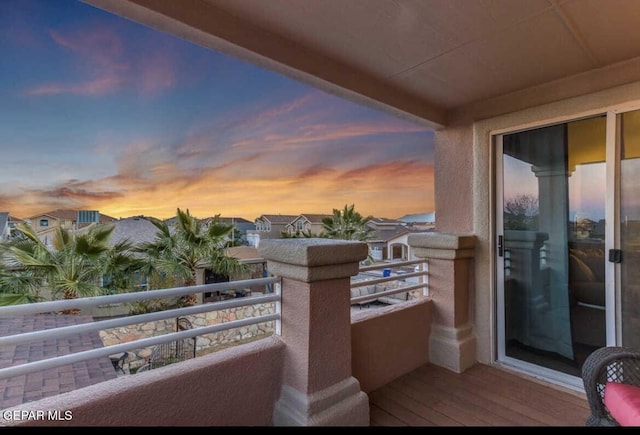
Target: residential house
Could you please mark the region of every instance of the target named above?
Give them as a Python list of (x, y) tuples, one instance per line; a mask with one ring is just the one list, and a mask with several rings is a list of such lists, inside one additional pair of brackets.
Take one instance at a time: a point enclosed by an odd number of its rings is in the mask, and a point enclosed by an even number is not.
[(9, 215), (8, 218), (8, 225), (11, 233), (13, 236), (13, 232), (15, 229), (17, 224), (26, 222), (25, 220)]
[(375, 218), (367, 221), (367, 226), (374, 230), (371, 237), (367, 242), (372, 258), (377, 261), (394, 260), (414, 260), (417, 258), (412, 254), (412, 249), (408, 242), (408, 235), (411, 234), (432, 231), (420, 228), (399, 220), (383, 218)]
[[(640, 111), (640, 40), (637, 36), (640, 2), (633, 0), (532, 0), (492, 2), (468, 0), (417, 2), (287, 2), (252, 0), (190, 0), (186, 2), (134, 0), (86, 0), (113, 13), (277, 71), (337, 95), (412, 120), (434, 129), (435, 159), (433, 174), (438, 217), (433, 233), (408, 235), (417, 257), (428, 258), (430, 295), (424, 311), (398, 310), (375, 320), (389, 322), (368, 345), (360, 345), (367, 322), (354, 319), (351, 329), (316, 322), (330, 320), (316, 313), (344, 313), (344, 308), (334, 299), (333, 311), (307, 309), (324, 293), (315, 272), (320, 268), (326, 276), (326, 257), (315, 252), (307, 240), (270, 241), (263, 247), (277, 266), (291, 260), (278, 270), (290, 281), (297, 277), (295, 293), (315, 298), (291, 298), (306, 308), (287, 318), (295, 308), (283, 303), (282, 316), (288, 321), (309, 320), (304, 329), (283, 321), (282, 338), (233, 351), (136, 380), (106, 408), (114, 384), (74, 396), (74, 409), (83, 409), (77, 424), (104, 421), (105, 409), (119, 409), (106, 421), (170, 423), (189, 413), (189, 424), (368, 424), (351, 373), (365, 386), (366, 375), (357, 372), (361, 355), (376, 368), (393, 359), (381, 372), (398, 378), (425, 361), (460, 374), (481, 363), (551, 386), (550, 398), (565, 388), (582, 391), (580, 366), (593, 347), (578, 337), (590, 336), (591, 342), (640, 348), (637, 262), (640, 258), (639, 213)], [(568, 264), (572, 250), (584, 258), (590, 257), (604, 273), (591, 300), (579, 291)], [(604, 238), (594, 252), (589, 252), (567, 232), (577, 207), (582, 217), (605, 222)], [(536, 227), (504, 226), (505, 204), (522, 193), (536, 196)], [(213, 397), (226, 402), (223, 416), (196, 405)], [(322, 344), (340, 345), (351, 341), (354, 346), (338, 355)], [(360, 261), (352, 244), (331, 248)], [(492, 414), (480, 401), (473, 403), (476, 413)], [(399, 334), (397, 329), (406, 322), (414, 325), (411, 333)], [(567, 409), (546, 408), (542, 413), (556, 412), (560, 419)], [(429, 335), (424, 344), (410, 341), (422, 333)], [(419, 349), (424, 360), (413, 359), (411, 349)], [(217, 367), (225, 367), (224, 378), (215, 376)], [(248, 384), (247, 367), (257, 367)]]
[(415, 228), (419, 228), (425, 230), (433, 230), (435, 227), (435, 212), (429, 212), (431, 213), (408, 214), (397, 219), (398, 221), (403, 222)]
[(258, 247), (261, 239), (272, 239), (281, 238), (283, 233), (285, 233), (289, 224), (298, 217), (298, 215), (264, 214), (255, 219), (255, 229), (247, 231), (247, 238), (251, 246)]
[[(406, 260), (412, 257), (409, 246), (406, 241), (406, 235), (410, 233), (427, 231), (422, 227), (414, 226), (414, 223), (407, 223), (397, 220), (382, 218), (374, 218), (365, 223), (373, 230), (371, 239), (367, 241), (373, 260), (400, 259)], [(301, 214), (296, 216), (284, 215), (263, 215), (256, 220), (256, 230), (248, 233), (253, 246), (258, 246), (260, 238), (281, 238), (287, 236), (295, 236), (310, 233), (317, 236), (321, 235), (324, 230), (323, 219), (332, 217), (332, 215), (324, 214)], [(397, 239), (404, 233), (405, 238)], [(268, 237), (263, 236), (268, 233)]]
[(285, 226), (284, 232), (290, 236), (297, 236), (305, 234), (320, 235), (324, 230), (323, 219), (332, 217), (332, 215), (322, 214), (300, 214), (288, 223)]
[(0, 212), (0, 240), (8, 240), (13, 234), (13, 232), (17, 224), (25, 221), (10, 215), (8, 212)]
[(31, 216), (25, 219), (30, 223), (40, 238), (46, 244), (50, 244), (56, 228), (60, 227), (71, 230), (75, 230), (80, 229), (94, 223), (111, 223), (116, 221), (117, 219), (107, 215), (101, 214), (99, 211), (87, 210), (59, 209), (42, 213)]
[(332, 215), (320, 214), (279, 215), (266, 214), (258, 217), (255, 221), (255, 229), (247, 231), (247, 237), (249, 244), (255, 247), (259, 245), (260, 239), (265, 239), (282, 238), (284, 235), (289, 236), (294, 236), (309, 233), (319, 235), (323, 230), (322, 218), (323, 219)]

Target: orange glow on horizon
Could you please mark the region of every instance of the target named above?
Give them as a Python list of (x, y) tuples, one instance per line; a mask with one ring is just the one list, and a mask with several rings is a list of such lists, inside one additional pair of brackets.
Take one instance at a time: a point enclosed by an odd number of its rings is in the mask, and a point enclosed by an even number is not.
[[(193, 216), (206, 217), (218, 214), (228, 217), (239, 217), (252, 220), (263, 214), (289, 214), (294, 215), (302, 213), (327, 214), (348, 204), (354, 204), (357, 211), (364, 216), (369, 215), (388, 218), (397, 218), (407, 214), (434, 212), (433, 185), (433, 174), (431, 165), (414, 165), (391, 162), (390, 163), (329, 176), (323, 171), (303, 177), (290, 176), (271, 180), (221, 180), (213, 175), (205, 174), (198, 178), (191, 179), (186, 186), (184, 180), (170, 180), (152, 188), (143, 183), (129, 183), (124, 195), (106, 195), (102, 197), (76, 195), (71, 201), (48, 200), (44, 197), (22, 204), (16, 201), (3, 205), (14, 217), (25, 218), (56, 209), (75, 209), (98, 210), (103, 214), (118, 218), (140, 215), (151, 216), (163, 219), (175, 216), (177, 208), (190, 211)], [(71, 197), (73, 193), (65, 193)]]

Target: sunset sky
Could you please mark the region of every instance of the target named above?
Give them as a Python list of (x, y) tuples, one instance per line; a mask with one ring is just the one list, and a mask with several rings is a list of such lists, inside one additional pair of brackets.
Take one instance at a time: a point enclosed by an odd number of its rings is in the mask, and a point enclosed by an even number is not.
[(391, 218), (433, 211), (433, 133), (424, 127), (339, 98), (280, 75), (120, 18), (75, 0), (1, 0), (0, 13), (0, 210), (22, 219), (54, 209), (92, 209), (115, 218), (142, 215), (164, 218), (174, 216), (177, 208), (188, 209), (195, 217), (234, 216), (252, 220), (263, 214), (327, 213), (352, 203), (360, 214)]

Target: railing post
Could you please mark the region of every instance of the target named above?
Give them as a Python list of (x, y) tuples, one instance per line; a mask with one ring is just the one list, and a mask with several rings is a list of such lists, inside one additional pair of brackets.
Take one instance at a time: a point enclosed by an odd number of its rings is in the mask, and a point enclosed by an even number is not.
[(475, 236), (439, 233), (422, 233), (408, 235), (408, 241), (416, 257), (426, 259), (428, 263), (429, 296), (433, 301), (433, 322), (429, 344), (429, 358), (432, 363), (460, 373), (476, 363), (476, 341), (469, 319), (469, 294), (471, 287), (470, 282), (475, 246)]
[(367, 257), (368, 249), (366, 244), (361, 242), (311, 238), (307, 239), (272, 239), (262, 240), (258, 249), (262, 257), (266, 259), (269, 272), (282, 278), (281, 319), (281, 335), (286, 345), (281, 392), (274, 409), (274, 425), (326, 426), (369, 425), (369, 409), (368, 396), (361, 391), (359, 382), (352, 376), (350, 298), (350, 277), (358, 273), (359, 262)]

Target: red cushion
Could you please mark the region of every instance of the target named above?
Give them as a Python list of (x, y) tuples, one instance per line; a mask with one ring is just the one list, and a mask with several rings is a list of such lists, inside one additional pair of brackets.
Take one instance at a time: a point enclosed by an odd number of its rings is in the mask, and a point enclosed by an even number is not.
[(615, 420), (622, 426), (640, 426), (640, 387), (632, 385), (614, 382), (607, 382), (604, 395), (604, 403)]

